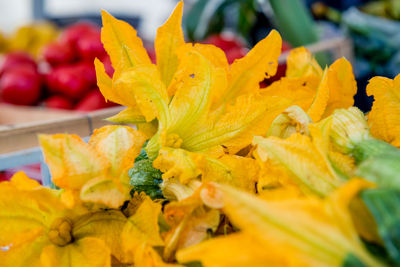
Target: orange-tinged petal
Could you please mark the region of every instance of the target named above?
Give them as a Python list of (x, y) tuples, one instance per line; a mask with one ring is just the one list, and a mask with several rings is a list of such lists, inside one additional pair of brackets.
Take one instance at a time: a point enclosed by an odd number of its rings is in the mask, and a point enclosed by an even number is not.
[(62, 247), (54, 245), (49, 245), (43, 249), (40, 258), (41, 266), (46, 267), (51, 267), (55, 266), (64, 267), (76, 266), (85, 267), (106, 267), (111, 266), (111, 257), (110, 250), (102, 240), (96, 238), (92, 238), (88, 237), (76, 241), (68, 245)]
[(45, 160), (49, 167), (53, 181), (58, 187), (78, 190), (88, 181), (95, 177), (102, 175), (108, 170), (110, 163), (98, 152), (75, 135), (59, 134), (54, 135), (40, 135), (39, 139), (45, 158)]
[(176, 70), (177, 70), (179, 62), (176, 52), (177, 48), (184, 44), (184, 40), (183, 33), (181, 25), (182, 20), (183, 4), (183, 0), (176, 5), (175, 9), (166, 22), (162, 26), (158, 28), (157, 33), (155, 40), (155, 47), (157, 58), (157, 67), (161, 75), (161, 78), (167, 88), (170, 83)]
[(329, 70), (325, 69), (320, 83), (317, 89), (315, 96), (311, 105), (307, 111), (308, 114), (312, 120), (312, 121), (316, 122), (320, 120), (326, 109), (328, 102), (329, 98), (330, 90), (328, 82), (328, 71)]
[(245, 93), (257, 92), (259, 88), (259, 83), (266, 77), (273, 76), (277, 72), (278, 60), (281, 50), (282, 40), (278, 32), (273, 29), (269, 34), (269, 35), (255, 45), (252, 50), (250, 50), (246, 56), (236, 61), (232, 64), (228, 75), (229, 85), (223, 100), (228, 101), (235, 99), (238, 96)]
[(79, 218), (74, 224), (73, 231), (73, 235), (76, 240), (79, 240), (88, 237), (92, 237), (97, 238), (103, 240), (108, 247), (111, 251), (112, 255), (117, 258), (121, 262), (127, 262), (126, 260), (127, 256), (123, 254), (122, 243), (120, 238), (123, 228), (127, 222), (127, 218), (118, 210), (109, 210), (105, 211), (103, 210), (96, 212), (87, 214)]
[(137, 248), (143, 243), (153, 246), (163, 246), (164, 244), (159, 232), (158, 217), (161, 211), (161, 205), (152, 201), (148, 196), (140, 205), (134, 214), (128, 218), (128, 220), (123, 229), (121, 239), (122, 237), (122, 244), (125, 252), (133, 257)]
[(108, 159), (111, 164), (110, 172), (112, 176), (117, 176), (122, 173), (127, 169), (133, 167), (133, 163), (136, 157), (138, 156), (143, 145), (147, 138), (140, 132), (128, 126), (112, 125), (108, 125), (95, 130), (88, 144), (93, 147), (106, 158)]
[(124, 99), (135, 99), (137, 105), (147, 122), (151, 121), (157, 117), (165, 128), (169, 120), (169, 115), (168, 106), (169, 100), (165, 86), (160, 77), (156, 66), (151, 64), (142, 64), (129, 69), (120, 74), (117, 78), (114, 79), (114, 86), (117, 91), (119, 96)]
[(118, 72), (140, 64), (150, 64), (151, 62), (149, 57), (143, 45), (134, 28), (124, 21), (118, 20), (102, 9), (102, 17), (103, 25), (101, 34), (101, 38), (103, 45), (110, 57), (114, 69)]
[(371, 79), (367, 87), (367, 94), (375, 96), (371, 111), (368, 115), (368, 125), (370, 126), (372, 135), (377, 138), (381, 139), (397, 147), (400, 147), (400, 75), (397, 75), (394, 80), (382, 77), (375, 77)]
[(333, 113), (334, 110), (340, 108), (347, 108), (353, 106), (354, 102), (353, 98), (357, 91), (357, 84), (354, 76), (352, 67), (350, 62), (348, 62), (345, 58), (341, 58), (337, 60), (329, 67), (328, 72), (329, 98), (326, 109), (324, 113), (323, 117), (326, 117)]

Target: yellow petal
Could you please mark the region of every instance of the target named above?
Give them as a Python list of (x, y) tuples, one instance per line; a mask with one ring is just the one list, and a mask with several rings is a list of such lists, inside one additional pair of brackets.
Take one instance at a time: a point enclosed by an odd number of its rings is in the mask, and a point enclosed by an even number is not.
[(325, 69), (320, 83), (317, 89), (316, 94), (311, 105), (307, 111), (308, 115), (311, 117), (312, 121), (316, 122), (320, 120), (326, 109), (328, 102), (329, 98), (330, 90), (328, 82), (328, 71), (329, 70)]
[(95, 177), (102, 175), (110, 166), (109, 162), (104, 158), (98, 152), (75, 135), (59, 134), (55, 135), (40, 135), (39, 139), (45, 158), (45, 160), (49, 167), (52, 177), (53, 182), (59, 187), (79, 190), (86, 182)]
[(184, 44), (183, 32), (181, 27), (183, 7), (183, 0), (176, 5), (175, 9), (168, 19), (162, 26), (158, 28), (157, 33), (155, 40), (155, 47), (157, 58), (157, 67), (161, 75), (161, 78), (167, 88), (170, 83), (174, 74), (177, 69), (179, 62), (176, 52), (177, 48)]
[(95, 130), (88, 144), (93, 147), (111, 163), (111, 175), (117, 176), (124, 172), (127, 169), (133, 167), (134, 160), (138, 156), (143, 145), (147, 138), (140, 132), (128, 126), (108, 125)]
[(286, 76), (292, 78), (301, 78), (305, 81), (311, 84), (313, 88), (316, 88), (323, 74), (323, 70), (315, 59), (311, 54), (309, 50), (303, 47), (298, 47), (300, 48), (295, 48), (291, 50), (287, 59), (287, 63)]
[(312, 122), (310, 117), (298, 106), (295, 105), (288, 108), (273, 121), (269, 129), (268, 128), (267, 136), (274, 136), (282, 138), (287, 138), (292, 134), (297, 132), (303, 134), (309, 135), (308, 124)]
[(183, 267), (182, 265), (165, 263), (161, 258), (159, 254), (150, 246), (145, 243), (142, 243), (137, 249), (135, 253), (134, 262), (135, 266), (148, 267)]
[(23, 236), (33, 235), (35, 233), (34, 237), (44, 234), (50, 225), (55, 216), (61, 212), (65, 208), (58, 197), (52, 189), (41, 187), (27, 190), (23, 189), (19, 189), (11, 182), (2, 182), (0, 185), (0, 228), (2, 229), (2, 233), (0, 236), (0, 246), (17, 245), (19, 241), (26, 242), (30, 240), (24, 240)]
[(104, 10), (102, 10), (102, 17), (103, 25), (101, 34), (101, 38), (103, 45), (110, 57), (114, 69), (118, 72), (140, 64), (150, 64), (151, 62), (149, 57), (143, 45), (134, 28), (133, 28), (126, 22), (116, 19)]
[(64, 267), (76, 266), (85, 267), (106, 267), (111, 266), (111, 257), (110, 250), (105, 244), (102, 240), (95, 238), (85, 238), (76, 241), (70, 244), (63, 247), (58, 246), (54, 245), (50, 245), (44, 248), (41, 254), (40, 259), (41, 263), (43, 267), (51, 267), (55, 266)]
[(121, 238), (122, 238), (122, 244), (125, 252), (133, 257), (135, 253), (135, 251), (142, 243), (146, 243), (152, 246), (162, 246), (164, 243), (160, 236), (159, 232), (158, 217), (161, 211), (161, 205), (152, 201), (148, 196), (140, 205), (136, 211), (135, 214), (129, 217), (127, 222), (124, 227)]
[(19, 190), (31, 190), (37, 188), (41, 186), (37, 181), (29, 178), (23, 171), (19, 171), (13, 175), (11, 179), (11, 183), (16, 186)]
[(332, 175), (329, 168), (308, 136), (298, 134), (294, 134), (286, 139), (281, 139), (273, 137), (264, 138), (260, 137), (255, 137), (253, 143), (258, 146), (256, 152), (261, 159), (266, 158), (270, 158), (277, 162), (289, 172), (294, 182), (300, 186), (305, 193), (312, 193), (323, 196), (331, 192), (344, 182)]
[(100, 176), (92, 179), (85, 183), (82, 188), (80, 192), (80, 197), (82, 201), (87, 202), (104, 205), (107, 208), (118, 208), (122, 206), (125, 201), (129, 199), (130, 188), (129, 185), (123, 185), (119, 183), (114, 179), (109, 178)]
[[(312, 102), (315, 95), (315, 91), (316, 87), (314, 88), (313, 86), (299, 78), (291, 79), (293, 78), (284, 77), (275, 82), (266, 88), (261, 91), (263, 95), (268, 96), (276, 96), (286, 98), (292, 100), (292, 105), (298, 105), (301, 109), (306, 110), (310, 107)], [(319, 81), (318, 81), (316, 86), (318, 86)]]
[(41, 267), (40, 257), (43, 247), (49, 245), (48, 238), (44, 235), (37, 236), (37, 233), (26, 233), (20, 238), (24, 240), (18, 244), (13, 245), (10, 249), (5, 251), (0, 248), (0, 261), (2, 266), (20, 266)]
[[(242, 233), (235, 233), (225, 236), (217, 237), (203, 242), (197, 245), (182, 249), (177, 252), (177, 258), (179, 262), (184, 263), (195, 261), (201, 261), (203, 267), (246, 267), (250, 266), (254, 267), (277, 266), (293, 266), (291, 267), (309, 266), (298, 260), (299, 259), (293, 257), (293, 253), (287, 246), (280, 248), (271, 244), (262, 243), (250, 235)], [(276, 253), (277, 250), (281, 252)]]
[(164, 214), (166, 222), (170, 225), (170, 230), (165, 235), (165, 246), (163, 256), (168, 261), (173, 260), (173, 256), (176, 250), (200, 243), (201, 242), (209, 237), (209, 232), (214, 232), (218, 227), (220, 220), (220, 214), (217, 210), (208, 208), (204, 205), (199, 193), (200, 193), (200, 189), (193, 193), (193, 195), (180, 201), (175, 201), (171, 202), (164, 207)]
[(375, 96), (371, 111), (368, 116), (368, 125), (370, 126), (372, 135), (377, 138), (381, 139), (395, 146), (400, 147), (400, 77), (399, 75), (393, 80), (382, 77), (375, 77), (371, 79), (367, 87), (367, 94)]
[(204, 151), (219, 145), (224, 145), (229, 153), (234, 154), (250, 144), (254, 135), (265, 135), (273, 119), (290, 106), (290, 102), (285, 99), (277, 97), (261, 96), (257, 94), (239, 96), (235, 104), (231, 106), (227, 106), (225, 112), (221, 116), (217, 114), (217, 118), (210, 117), (203, 123), (196, 125), (191, 129), (191, 133), (189, 137), (183, 140), (182, 148), (192, 151)]
[(227, 83), (225, 70), (221, 68), (215, 68), (208, 59), (190, 45), (192, 44), (186, 44), (183, 48), (178, 50), (179, 54), (180, 62), (179, 68), (171, 84), (176, 90), (175, 94), (169, 106), (171, 115), (171, 123), (168, 129), (168, 133), (176, 133), (184, 140), (187, 134), (187, 130), (192, 128), (193, 124), (197, 123), (200, 118), (206, 116), (211, 104), (213, 93), (221, 88), (225, 88)]
[(153, 161), (153, 166), (163, 172), (162, 178), (165, 180), (174, 177), (179, 179), (182, 184), (187, 184), (191, 180), (197, 178), (201, 175), (201, 170), (199, 167), (202, 163), (203, 158), (200, 154), (192, 153), (188, 151), (182, 149), (178, 149), (170, 148), (166, 147), (161, 149), (157, 158)]
[(350, 62), (349, 62), (344, 58), (340, 58), (331, 65), (328, 70), (329, 97), (327, 106), (325, 111), (323, 117), (326, 117), (333, 113), (334, 110), (340, 108), (348, 108), (354, 105), (354, 101), (353, 97), (357, 92), (357, 84), (354, 76), (352, 67)]
[(233, 155), (225, 155), (216, 159), (208, 158), (203, 172), (202, 181), (205, 182), (209, 182), (211, 181), (230, 185), (248, 192), (255, 192), (255, 185), (258, 179), (259, 171), (259, 167), (257, 163), (254, 159)]
[(271, 160), (266, 159), (264, 160), (259, 159), (256, 157), (259, 162), (261, 162), (261, 169), (258, 181), (257, 182), (257, 192), (260, 197), (261, 198), (269, 201), (299, 198), (305, 196), (302, 192), (300, 187), (296, 185), (290, 175), (285, 169), (285, 168), (276, 163)]
[(92, 237), (97, 238), (103, 240), (108, 247), (111, 251), (112, 255), (117, 258), (121, 262), (126, 262), (126, 256), (123, 251), (120, 237), (124, 226), (128, 219), (119, 211), (115, 210), (108, 210), (106, 211), (101, 211), (93, 213), (89, 213), (79, 218), (74, 224), (73, 231), (73, 235), (76, 240), (79, 240), (88, 237)]
[(228, 71), (229, 67), (229, 63), (228, 62), (224, 51), (218, 47), (208, 44), (195, 43), (193, 47), (204, 56), (210, 61), (212, 65), (218, 68), (222, 68), (227, 71)]
[(123, 72), (120, 76), (115, 79), (114, 86), (117, 91), (119, 96), (124, 99), (135, 99), (138, 107), (148, 123), (157, 117), (164, 127), (165, 127), (169, 120), (168, 104), (169, 100), (164, 83), (162, 82), (157, 69), (155, 65), (149, 64), (144, 65), (139, 65)]
[(231, 66), (229, 73), (229, 85), (227, 91), (223, 100), (227, 101), (231, 100), (244, 93), (257, 92), (259, 88), (259, 83), (266, 77), (273, 76), (277, 72), (278, 60), (281, 50), (282, 40), (278, 32), (273, 29), (269, 34), (269, 35), (255, 45), (253, 49), (249, 51), (246, 56), (234, 62)]
[(136, 107), (127, 107), (127, 108), (120, 112), (118, 114), (108, 118), (106, 119), (109, 121), (122, 124), (130, 124), (145, 123), (146, 121), (139, 109)]
[(95, 58), (94, 62), (96, 74), (97, 82), (97, 84), (100, 90), (106, 101), (110, 100), (116, 103), (120, 103), (120, 100), (117, 95), (113, 92), (112, 87), (112, 79), (106, 74), (104, 64), (97, 58)]
[[(229, 186), (215, 185), (213, 190), (221, 190), (224, 205), (223, 210), (229, 217), (232, 223), (240, 228), (242, 232), (247, 233), (264, 244), (269, 244), (275, 247), (289, 247), (289, 251), (292, 250), (295, 258), (309, 266), (341, 266), (348, 255), (352, 253), (366, 265), (375, 266), (383, 266), (367, 252), (353, 227), (348, 211), (348, 205), (350, 200), (357, 195), (359, 191), (370, 186), (365, 180), (354, 180), (343, 187), (325, 200), (311, 198), (309, 199), (292, 201), (266, 202), (246, 193), (237, 190)], [(292, 222), (295, 217), (295, 223)]]

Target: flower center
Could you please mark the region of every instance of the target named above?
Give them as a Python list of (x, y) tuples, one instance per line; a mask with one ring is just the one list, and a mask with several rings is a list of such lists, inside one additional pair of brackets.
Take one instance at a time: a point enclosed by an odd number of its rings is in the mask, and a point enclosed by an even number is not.
[(174, 133), (170, 134), (169, 133), (166, 139), (166, 146), (174, 148), (180, 148), (182, 144), (183, 140), (180, 137), (180, 136)]
[(71, 242), (72, 240), (72, 223), (70, 219), (66, 218), (57, 218), (52, 224), (50, 228), (50, 230), (48, 234), (49, 240), (56, 245), (60, 246), (64, 246)]

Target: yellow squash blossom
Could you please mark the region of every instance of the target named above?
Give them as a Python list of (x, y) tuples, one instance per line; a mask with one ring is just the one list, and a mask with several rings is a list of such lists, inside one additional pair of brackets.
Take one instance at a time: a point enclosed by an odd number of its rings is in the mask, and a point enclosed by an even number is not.
[[(256, 266), (287, 266), (342, 266), (348, 263), (356, 263), (368, 266), (386, 266), (369, 254), (354, 229), (348, 210), (349, 201), (361, 190), (370, 187), (370, 183), (360, 179), (355, 179), (331, 194), (325, 199), (312, 198), (301, 200), (289, 200), (270, 203), (259, 199), (251, 195), (225, 185), (210, 184), (203, 192), (205, 203), (213, 207), (220, 207), (229, 217), (233, 224), (240, 228), (241, 233), (220, 238), (218, 237), (191, 247), (178, 251), (177, 256), (178, 261), (183, 263), (198, 260), (206, 267), (227, 266), (226, 262), (233, 264), (229, 266), (248, 266), (247, 263), (252, 263)], [(218, 255), (217, 252), (224, 252), (230, 259), (226, 260)], [(249, 247), (243, 246), (239, 252), (240, 240)], [(261, 251), (256, 247), (261, 247), (270, 249)], [(257, 242), (251, 243), (251, 239)]]
[(190, 196), (184, 199), (167, 204), (164, 209), (164, 215), (166, 223), (168, 224), (170, 228), (164, 235), (166, 244), (163, 255), (164, 259), (173, 261), (176, 250), (188, 247), (197, 244), (210, 237), (210, 235), (216, 231), (220, 221), (220, 214), (218, 210), (205, 206), (200, 196), (201, 186)]
[(120, 250), (119, 237), (126, 220), (125, 216), (120, 211), (114, 210), (104, 211), (91, 213), (82, 209), (68, 209), (61, 200), (59, 191), (43, 187), (21, 173), (16, 173), (10, 182), (4, 182), (0, 184), (0, 226), (3, 232), (0, 238), (0, 263), (5, 266), (111, 266), (112, 256), (122, 261), (123, 256), (118, 250)]
[(128, 169), (132, 167), (135, 159), (139, 154), (142, 146), (145, 141), (145, 136), (138, 131), (126, 126), (110, 126), (112, 125), (95, 130), (88, 144), (81, 140), (78, 136), (65, 134), (49, 135), (40, 135), (39, 137), (45, 158), (45, 160), (49, 166), (52, 176), (52, 180), (56, 186), (66, 190), (66, 195), (78, 195), (83, 202), (98, 204), (112, 208), (118, 208), (128, 199), (131, 187), (129, 183)]
[[(145, 123), (157, 126), (157, 131), (147, 144), (146, 151), (150, 159), (155, 159), (154, 166), (164, 172), (163, 179), (171, 184), (171, 179), (176, 179), (184, 185), (200, 177), (208, 180), (213, 176), (217, 177), (213, 180), (253, 188), (251, 184), (239, 181), (240, 177), (232, 167), (236, 165), (247, 166), (251, 174), (257, 173), (256, 163), (249, 158), (240, 163), (241, 158), (224, 155), (225, 153), (234, 154), (250, 144), (254, 134), (265, 134), (271, 121), (289, 105), (289, 101), (279, 97), (260, 96), (259, 84), (266, 76), (275, 75), (277, 68), (277, 62), (282, 41), (278, 33), (274, 30), (263, 40), (258, 43), (246, 56), (229, 66), (223, 52), (214, 46), (198, 44), (194, 45), (184, 43), (181, 30), (182, 2), (180, 2), (164, 25), (158, 29), (155, 43), (157, 56), (157, 66), (150, 63), (141, 42), (136, 36), (136, 32), (125, 23), (115, 19), (107, 13), (103, 12), (102, 41), (114, 64), (118, 64), (112, 80), (104, 73), (104, 68), (99, 61), (95, 62), (99, 86), (105, 98), (129, 107), (111, 119), (118, 122), (129, 122), (141, 125)], [(257, 177), (253, 176), (248, 179), (255, 182)]]
[(337, 108), (346, 108), (352, 106), (354, 102), (353, 97), (357, 91), (356, 82), (352, 70), (352, 66), (346, 59), (342, 58), (337, 60), (330, 66), (323, 71), (307, 49), (303, 48), (292, 49), (287, 60), (287, 67), (286, 76), (265, 89), (263, 94), (282, 96), (293, 99), (295, 105), (297, 105), (307, 112), (313, 122), (318, 122), (319, 120), (328, 116)]
[(381, 139), (397, 147), (400, 147), (400, 74), (393, 79), (394, 80), (382, 77), (375, 77), (370, 80), (367, 89), (367, 94), (375, 96), (371, 111), (368, 115), (368, 124), (370, 127), (371, 132), (374, 137)]

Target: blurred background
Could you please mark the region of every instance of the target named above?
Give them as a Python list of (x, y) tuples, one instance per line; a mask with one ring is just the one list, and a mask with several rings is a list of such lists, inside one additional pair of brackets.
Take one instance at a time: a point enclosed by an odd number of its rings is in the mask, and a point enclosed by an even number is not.
[[(93, 61), (97, 56), (104, 64), (107, 72), (112, 77), (113, 69), (100, 40), (101, 10), (106, 10), (114, 16), (131, 24), (138, 32), (151, 58), (155, 61), (153, 42), (157, 28), (166, 20), (178, 1), (174, 0), (112, 0), (0, 0), (0, 137), (5, 126), (18, 125), (51, 119), (63, 118), (72, 114), (80, 114), (114, 107), (115, 103), (105, 102), (97, 87)], [(366, 84), (372, 76), (380, 75), (392, 78), (400, 72), (400, 0), (327, 0), (323, 1), (305, 0), (184, 0), (183, 26), (186, 42), (194, 41), (214, 44), (224, 50), (230, 63), (246, 54), (256, 43), (267, 35), (271, 29), (278, 29), (284, 39), (278, 74), (262, 82), (260, 86), (265, 87), (285, 74), (285, 58), (292, 47), (307, 46), (322, 66), (330, 64), (336, 59), (343, 56), (352, 62), (359, 89), (354, 104), (367, 113), (370, 109), (372, 101), (365, 93)]]

